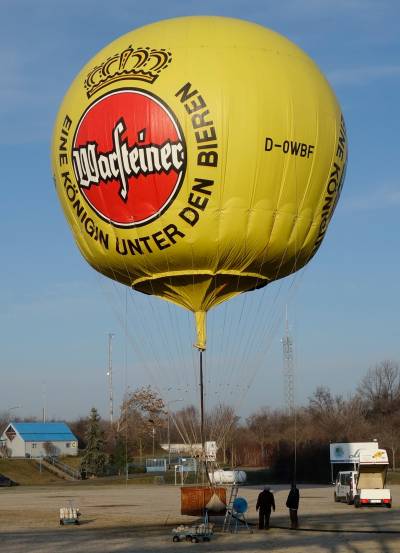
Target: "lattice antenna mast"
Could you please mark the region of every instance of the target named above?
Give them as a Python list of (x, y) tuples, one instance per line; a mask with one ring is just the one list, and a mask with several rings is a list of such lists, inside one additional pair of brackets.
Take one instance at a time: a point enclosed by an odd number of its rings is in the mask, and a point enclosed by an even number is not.
[(284, 393), (285, 407), (289, 416), (294, 415), (294, 368), (293, 345), (293, 340), (290, 334), (288, 320), (287, 305), (286, 310), (285, 334), (282, 339), (283, 351), (283, 367), (284, 389)]

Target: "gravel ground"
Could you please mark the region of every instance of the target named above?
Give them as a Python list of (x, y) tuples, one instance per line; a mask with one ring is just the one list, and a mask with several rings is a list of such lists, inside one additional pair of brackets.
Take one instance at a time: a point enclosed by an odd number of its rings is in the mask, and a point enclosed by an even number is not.
[[(196, 518), (180, 516), (180, 488), (171, 486), (126, 486), (122, 485), (92, 486), (81, 483), (78, 485), (0, 488), (0, 549), (2, 553), (75, 553), (184, 552), (199, 548), (204, 552), (240, 552), (253, 553), (265, 550), (281, 553), (400, 553), (400, 491), (400, 486), (392, 486), (394, 508), (390, 509), (380, 507), (356, 509), (352, 506), (334, 503), (332, 488), (327, 486), (299, 486), (301, 496), (299, 514), (300, 528), (297, 532), (288, 529), (288, 516), (285, 502), (288, 490), (279, 486), (272, 486), (275, 496), (277, 508), (271, 519), (270, 531), (259, 531), (254, 524), (252, 533), (242, 530), (236, 534), (221, 534), (220, 521), (215, 518), (216, 528), (210, 543), (172, 543), (171, 528), (181, 523), (192, 524)], [(71, 499), (82, 513), (80, 526), (59, 526), (59, 508), (68, 505)], [(249, 502), (248, 521), (255, 524), (257, 518), (255, 503), (260, 490), (255, 487), (242, 487), (239, 493)]]

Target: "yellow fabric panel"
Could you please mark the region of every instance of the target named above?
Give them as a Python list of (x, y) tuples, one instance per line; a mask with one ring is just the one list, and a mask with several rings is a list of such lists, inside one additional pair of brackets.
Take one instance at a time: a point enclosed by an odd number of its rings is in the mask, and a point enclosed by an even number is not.
[(55, 125), (53, 143), (53, 169), (58, 196), (81, 253), (96, 270), (137, 290), (162, 297), (197, 313), (199, 348), (205, 348), (205, 311), (235, 295), (259, 287), (301, 268), (315, 254), (323, 238), (340, 193), (347, 160), (347, 141), (341, 111), (331, 88), (312, 60), (289, 40), (256, 24), (222, 17), (187, 17), (163, 21), (132, 31), (104, 48), (81, 70), (64, 98)]

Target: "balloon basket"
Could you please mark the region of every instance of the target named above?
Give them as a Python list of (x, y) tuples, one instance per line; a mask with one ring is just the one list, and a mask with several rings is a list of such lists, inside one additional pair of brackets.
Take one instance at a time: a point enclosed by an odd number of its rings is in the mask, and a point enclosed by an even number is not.
[(226, 505), (226, 488), (222, 487), (200, 486), (193, 487), (191, 486), (186, 487), (181, 487), (181, 515), (198, 516), (204, 516), (207, 509), (208, 515), (218, 515), (220, 516), (225, 514), (225, 509), (223, 510), (215, 511), (206, 507), (215, 493), (224, 505)]

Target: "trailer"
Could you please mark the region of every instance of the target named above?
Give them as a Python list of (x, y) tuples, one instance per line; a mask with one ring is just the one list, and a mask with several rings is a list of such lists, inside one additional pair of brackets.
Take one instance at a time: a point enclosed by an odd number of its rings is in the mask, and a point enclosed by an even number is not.
[(383, 505), (390, 509), (392, 505), (391, 490), (385, 487), (387, 472), (389, 464), (386, 450), (379, 449), (373, 453), (360, 450), (356, 459), (355, 465), (357, 470), (356, 487), (356, 493), (354, 497), (354, 504), (356, 508), (369, 505)]
[(391, 491), (385, 487), (387, 470), (389, 464), (386, 450), (382, 449), (377, 449), (374, 451), (358, 449), (352, 457), (353, 470), (341, 471), (338, 472), (335, 483), (334, 498), (335, 501), (343, 501), (349, 504), (353, 504), (357, 508), (370, 505), (381, 505), (391, 509), (392, 504)]

